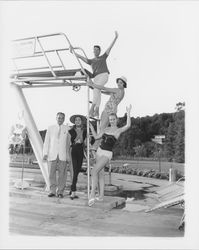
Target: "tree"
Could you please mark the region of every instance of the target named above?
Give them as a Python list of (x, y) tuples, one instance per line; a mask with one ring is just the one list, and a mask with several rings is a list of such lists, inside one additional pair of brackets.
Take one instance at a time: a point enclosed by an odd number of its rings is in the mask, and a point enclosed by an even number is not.
[(175, 141), (175, 153), (174, 158), (175, 156), (175, 161), (178, 162), (183, 163), (185, 159), (184, 154), (184, 148), (185, 150), (184, 141), (184, 127), (183, 123), (179, 125), (176, 136)]
[(166, 135), (165, 144), (165, 149), (166, 153), (165, 151), (167, 157), (169, 161), (173, 161), (174, 156), (175, 152), (175, 148), (174, 144), (176, 135), (176, 130), (175, 123), (173, 122), (169, 124), (168, 130)]

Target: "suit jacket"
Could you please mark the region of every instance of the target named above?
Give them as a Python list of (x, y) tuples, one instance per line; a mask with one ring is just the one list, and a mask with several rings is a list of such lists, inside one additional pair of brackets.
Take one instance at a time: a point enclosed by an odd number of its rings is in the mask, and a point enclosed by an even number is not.
[(58, 136), (59, 129), (59, 125), (57, 124), (49, 127), (48, 127), (45, 138), (44, 143), (43, 151), (43, 155), (48, 155), (48, 160), (51, 161), (56, 160), (58, 155), (59, 157), (59, 159), (63, 161), (66, 161), (66, 155), (68, 151), (69, 153), (70, 141), (70, 137), (68, 131), (68, 126), (66, 125), (61, 125), (61, 129), (60, 136)]

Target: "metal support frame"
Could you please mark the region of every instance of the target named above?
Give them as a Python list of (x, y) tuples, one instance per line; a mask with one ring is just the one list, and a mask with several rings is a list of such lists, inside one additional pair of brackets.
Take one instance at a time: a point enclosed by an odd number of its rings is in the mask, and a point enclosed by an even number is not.
[(49, 189), (49, 179), (48, 168), (48, 164), (42, 160), (43, 156), (42, 157), (43, 147), (43, 142), (36, 125), (28, 105), (24, 95), (20, 86), (13, 84), (12, 85), (13, 89), (14, 88), (17, 98), (19, 102), (20, 107), (23, 111), (24, 115), (24, 119), (29, 137), (30, 141), (34, 151), (36, 157), (43, 175), (45, 182), (47, 186), (47, 189)]
[[(64, 48), (53, 50), (45, 50), (41, 42), (42, 38), (49, 38), (55, 36), (64, 36), (65, 40), (67, 41), (69, 46), (72, 46), (67, 36), (63, 33), (56, 33), (52, 34), (39, 36), (20, 39), (15, 40), (12, 42), (16, 42), (32, 40), (36, 43), (37, 41), (39, 48), (40, 46), (41, 51), (36, 51), (34, 46), (34, 53), (29, 55), (13, 57), (13, 61), (15, 68), (16, 75), (11, 80), (11, 84), (14, 89), (19, 102), (21, 108), (24, 112), (24, 119), (26, 124), (29, 137), (32, 146), (34, 151), (48, 189), (49, 189), (49, 177), (48, 164), (42, 160), (43, 142), (36, 125), (27, 102), (22, 90), (24, 88), (51, 87), (59, 87), (70, 86), (74, 87), (79, 86), (87, 86), (87, 98), (88, 102), (87, 111), (87, 155), (88, 183), (88, 199), (90, 192), (90, 168), (89, 153), (90, 149), (89, 146), (90, 142), (89, 129), (89, 111), (90, 89), (87, 83), (90, 79), (76, 54), (74, 52), (73, 54), (77, 61), (83, 74), (82, 76), (57, 76), (54, 70), (57, 68), (66, 69), (59, 52), (68, 50), (71, 48)], [(35, 57), (40, 57), (40, 56), (45, 58), (47, 65), (43, 67), (28, 68), (18, 69), (17, 67), (16, 60)], [(34, 72), (34, 70), (41, 70), (48, 69), (52, 72), (52, 77), (17, 77), (17, 74), (29, 70), (30, 72)], [(48, 57), (47, 53), (55, 52), (61, 64), (61, 65), (52, 66)], [(72, 47), (73, 51), (77, 49), (82, 51), (85, 57), (87, 58), (85, 52), (81, 48), (77, 47)]]

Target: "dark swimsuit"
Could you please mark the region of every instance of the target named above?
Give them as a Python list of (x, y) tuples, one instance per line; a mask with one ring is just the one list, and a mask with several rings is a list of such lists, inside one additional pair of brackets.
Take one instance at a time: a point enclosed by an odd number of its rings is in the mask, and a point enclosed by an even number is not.
[(104, 150), (111, 151), (112, 153), (112, 150), (117, 140), (114, 135), (112, 135), (104, 133), (102, 136), (102, 139), (100, 147), (103, 151)]

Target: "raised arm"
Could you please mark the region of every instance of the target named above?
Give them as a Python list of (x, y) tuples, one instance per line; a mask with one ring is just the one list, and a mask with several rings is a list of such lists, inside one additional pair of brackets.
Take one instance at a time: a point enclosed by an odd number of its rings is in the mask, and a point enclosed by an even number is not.
[(127, 115), (127, 121), (126, 125), (120, 128), (119, 129), (119, 134), (120, 134), (124, 132), (129, 128), (130, 128), (131, 124), (131, 119), (130, 115), (132, 107), (131, 103), (129, 106), (130, 107), (126, 107)]
[(96, 88), (102, 91), (103, 93), (108, 94), (112, 93), (116, 93), (120, 90), (117, 88), (108, 88), (100, 85), (94, 84), (94, 83), (90, 81), (90, 82), (87, 83), (89, 87), (94, 88)]
[(108, 56), (110, 52), (116, 41), (118, 37), (118, 33), (119, 32), (115, 31), (115, 38), (114, 39), (108, 48), (105, 53), (106, 53)]
[(75, 52), (75, 51), (71, 45), (69, 48), (69, 49), (71, 53), (73, 53), (80, 59), (86, 63), (89, 64), (89, 59), (86, 58)]

